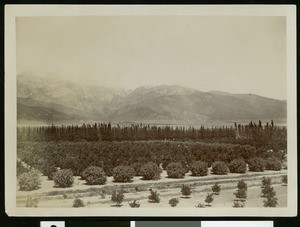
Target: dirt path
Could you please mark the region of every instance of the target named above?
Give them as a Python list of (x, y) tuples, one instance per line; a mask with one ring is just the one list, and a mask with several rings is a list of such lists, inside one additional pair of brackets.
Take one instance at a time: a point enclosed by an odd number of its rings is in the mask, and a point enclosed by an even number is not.
[(55, 188), (52, 180), (48, 180), (46, 176), (41, 175), (42, 182), (40, 188), (36, 190), (32, 191), (17, 191), (17, 196), (23, 196), (39, 194), (54, 191), (58, 191), (83, 190), (95, 188), (103, 188), (111, 186), (118, 187), (116, 186), (130, 187), (134, 187), (138, 186), (143, 187), (159, 187), (160, 184), (165, 185), (178, 183), (178, 185), (185, 183), (194, 183), (198, 185), (204, 182), (208, 182), (213, 181), (213, 182), (220, 181), (220, 182), (246, 178), (249, 179), (258, 177), (260, 178), (264, 176), (270, 176), (270, 177), (286, 175), (288, 170), (275, 171), (253, 172), (247, 172), (243, 174), (230, 173), (226, 175), (217, 175), (211, 174), (209, 169), (208, 175), (200, 177), (191, 176), (191, 173), (187, 173), (184, 178), (177, 179), (169, 178), (168, 179), (166, 171), (162, 171), (160, 180), (143, 180), (142, 177), (134, 177), (132, 182), (124, 183), (119, 183), (113, 182), (113, 177), (107, 177), (107, 181), (105, 185), (86, 185), (84, 181), (80, 180), (81, 177), (75, 176), (73, 186), (68, 188)]
[[(207, 193), (211, 191), (211, 185), (218, 181), (222, 188), (221, 194), (214, 197), (213, 207), (232, 207), (237, 181), (244, 178), (248, 185), (248, 197), (246, 203), (246, 207), (262, 207), (264, 199), (260, 197), (260, 193), (261, 177), (266, 176), (271, 177), (278, 197), (279, 206), (286, 206), (287, 196), (287, 187), (281, 185), (281, 176), (286, 175), (286, 170), (281, 171), (267, 171), (260, 173), (249, 172), (245, 174), (214, 175), (210, 174), (204, 177), (193, 177), (188, 174), (182, 179), (173, 179), (167, 178), (164, 170), (160, 180), (154, 181), (147, 181), (143, 180), (139, 177), (135, 177), (132, 183), (114, 183), (112, 177), (108, 177), (108, 182), (103, 186), (95, 186), (85, 185), (83, 181), (76, 176), (73, 187), (62, 189), (53, 187), (53, 181), (49, 181), (46, 177), (42, 177), (43, 179), (41, 188), (37, 190), (29, 192), (17, 191), (17, 206), (24, 206), (27, 196), (39, 198), (39, 207), (72, 207), (75, 196), (79, 196), (84, 202), (86, 207), (110, 207), (112, 203), (110, 200), (111, 196), (108, 194), (100, 196), (99, 192), (104, 189), (107, 191), (117, 188), (123, 188), (125, 192), (125, 200), (122, 206), (129, 207), (128, 202), (137, 199), (143, 207), (169, 207), (168, 200), (176, 196), (179, 200), (178, 207), (194, 207), (199, 203), (203, 203)], [(149, 188), (152, 188), (160, 193), (161, 197), (161, 202), (157, 204), (148, 203)], [(182, 184), (191, 184), (193, 191), (190, 199), (181, 198), (180, 188)]]
[[(200, 192), (195, 190), (189, 198), (183, 198), (181, 195), (180, 189), (168, 189), (159, 191), (160, 195), (160, 203), (149, 203), (147, 198), (150, 193), (147, 191), (131, 193), (125, 193), (125, 199), (122, 204), (122, 207), (127, 208), (131, 207), (127, 204), (135, 199), (141, 204), (141, 207), (147, 207), (151, 208), (162, 207), (171, 207), (168, 203), (171, 198), (179, 198), (179, 203), (177, 207), (186, 208), (190, 207), (191, 208), (195, 207), (199, 203), (205, 204), (204, 200), (207, 194), (206, 192)], [(233, 193), (237, 190), (234, 188), (222, 190), (219, 195), (214, 195), (214, 200), (211, 207), (232, 207), (235, 197)], [(111, 196), (107, 194), (104, 198), (100, 196), (93, 196), (79, 197), (83, 200), (85, 207), (102, 208), (110, 208), (113, 204), (111, 201)], [(68, 199), (64, 199), (61, 197), (47, 197), (49, 198), (44, 198), (39, 202), (38, 207), (60, 207), (71, 208), (73, 204), (74, 198)], [(253, 186), (248, 188), (247, 199), (245, 203), (245, 207), (263, 207), (263, 201), (265, 198), (260, 197), (261, 191), (260, 186)], [(278, 207), (287, 207), (287, 187), (282, 185), (273, 185), (274, 189), (276, 192), (276, 196), (278, 199)]]

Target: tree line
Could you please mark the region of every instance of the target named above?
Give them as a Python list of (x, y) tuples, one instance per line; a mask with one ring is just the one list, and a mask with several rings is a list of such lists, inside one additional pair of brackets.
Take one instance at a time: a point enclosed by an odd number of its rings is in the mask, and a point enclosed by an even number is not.
[(49, 126), (29, 127), (17, 127), (17, 137), (18, 141), (69, 141), (73, 142), (80, 141), (141, 141), (160, 140), (183, 141), (194, 141), (217, 142), (228, 143), (249, 144), (258, 147), (262, 147), (272, 149), (276, 146), (276, 149), (286, 149), (286, 144), (287, 134), (286, 127), (282, 127), (276, 126), (272, 119), (271, 123), (267, 122), (264, 126), (260, 120), (256, 123), (251, 121), (250, 123), (245, 125), (236, 123), (232, 126), (228, 127), (227, 126), (206, 128), (202, 126), (198, 128), (194, 127), (174, 126), (158, 126), (146, 124), (116, 125), (109, 123), (84, 124), (80, 126), (76, 125), (66, 125), (57, 126), (53, 125)]

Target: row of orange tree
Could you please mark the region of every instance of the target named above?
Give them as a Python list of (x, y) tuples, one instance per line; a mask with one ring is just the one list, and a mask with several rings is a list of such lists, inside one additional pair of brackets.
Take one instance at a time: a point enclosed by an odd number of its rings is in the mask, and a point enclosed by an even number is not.
[(242, 159), (246, 161), (254, 157), (260, 157), (264, 159), (269, 158), (276, 158), (282, 161), (285, 157), (285, 153), (281, 151), (262, 151), (253, 146), (248, 145), (192, 142), (156, 141), (147, 141), (95, 142), (85, 142), (87, 141), (75, 142), (62, 141), (60, 142), (19, 142), (17, 151), (19, 159), (31, 166), (42, 171), (44, 173), (58, 167), (62, 169), (71, 169), (75, 175), (79, 175), (85, 169), (90, 166), (95, 166), (102, 167), (107, 175), (111, 176), (114, 168), (121, 165), (129, 166), (133, 167), (137, 176), (140, 175), (140, 168), (146, 163), (153, 162), (164, 168), (171, 162), (179, 162), (188, 171), (191, 165), (195, 161), (202, 161), (206, 163), (210, 166), (214, 161), (222, 161), (228, 164), (235, 159)]

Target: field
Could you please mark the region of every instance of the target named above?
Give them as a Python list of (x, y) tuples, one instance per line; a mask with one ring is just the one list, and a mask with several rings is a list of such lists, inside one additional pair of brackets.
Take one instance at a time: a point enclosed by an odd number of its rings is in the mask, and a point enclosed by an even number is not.
[[(287, 207), (287, 183), (282, 180), (287, 176), (286, 149), (286, 128), (257, 124), (251, 124), (243, 126), (212, 128), (177, 128), (134, 125), (123, 128), (102, 124), (65, 127), (51, 126), (47, 127), (18, 129), (17, 170), (17, 207), (122, 207), (127, 208), (135, 200), (140, 207), (170, 207), (169, 200), (177, 201), (177, 207), (231, 207), (235, 206), (250, 207)], [(149, 195), (158, 192), (159, 201), (149, 200)], [(212, 191), (212, 186), (216, 183), (221, 186), (221, 192)], [(246, 182), (247, 187), (238, 189), (237, 184), (242, 180)], [(191, 193), (182, 193), (182, 187), (188, 187)], [(262, 186), (263, 178), (271, 180)], [(262, 187), (267, 188), (262, 196)], [(212, 202), (208, 197), (213, 193)]]

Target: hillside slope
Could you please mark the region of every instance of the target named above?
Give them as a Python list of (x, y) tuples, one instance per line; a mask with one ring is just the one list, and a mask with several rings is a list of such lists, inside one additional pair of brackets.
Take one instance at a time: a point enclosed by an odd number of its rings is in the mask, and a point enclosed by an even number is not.
[(87, 86), (81, 85), (68, 81), (24, 74), (18, 75), (17, 91), (18, 101), (18, 120), (27, 121), (54, 122), (75, 121), (73, 122), (88, 121), (140, 122), (175, 123), (182, 124), (186, 123), (193, 124), (200, 124), (207, 121), (239, 120), (248, 119), (256, 120), (259, 119), (285, 119), (287, 112), (286, 101), (278, 100), (264, 97), (252, 94), (232, 94), (220, 91), (202, 92), (198, 90), (175, 85), (145, 86), (139, 87), (132, 91), (128, 91), (124, 89), (114, 89), (102, 86)]

